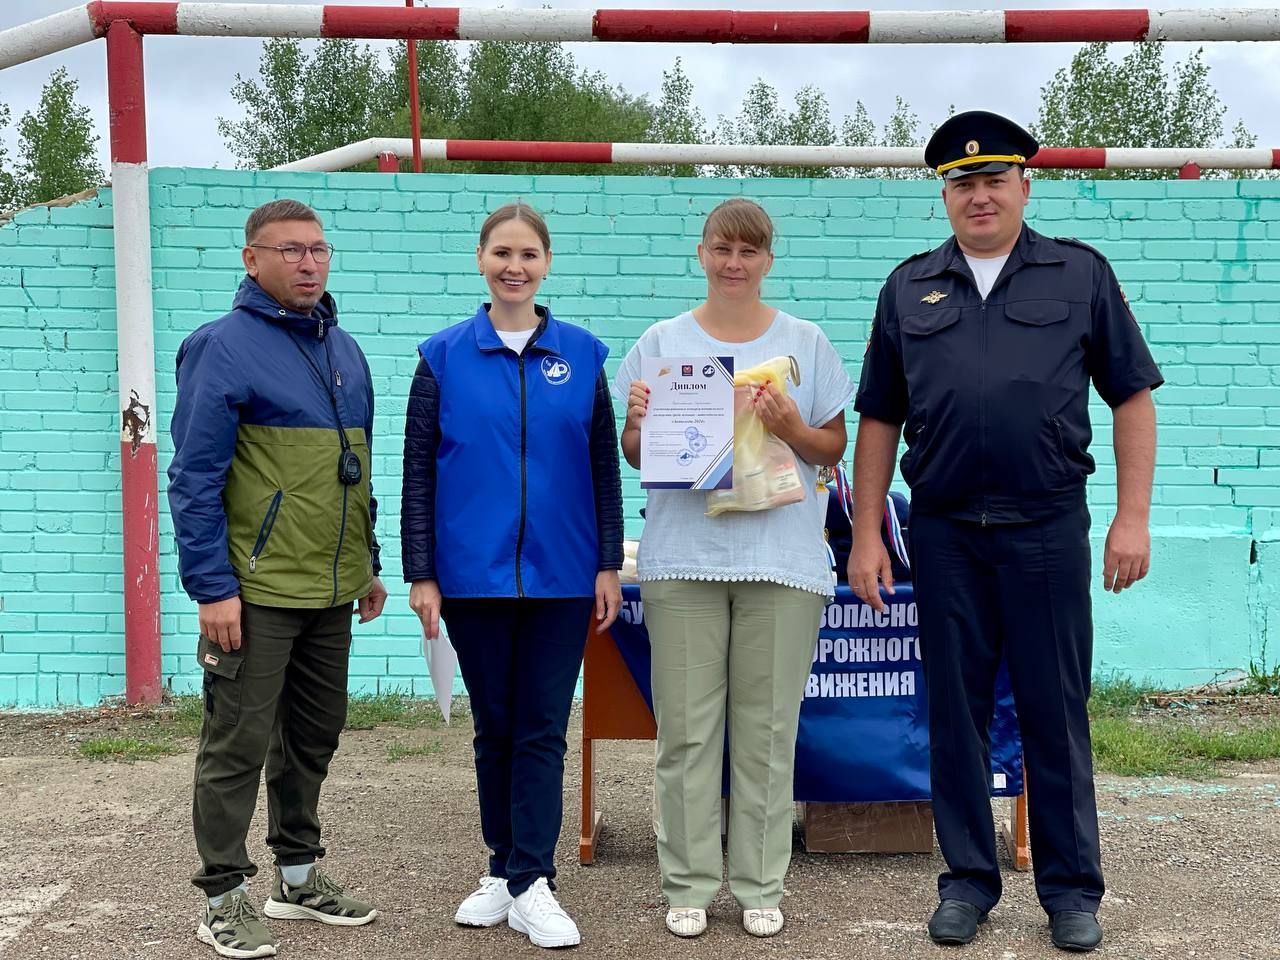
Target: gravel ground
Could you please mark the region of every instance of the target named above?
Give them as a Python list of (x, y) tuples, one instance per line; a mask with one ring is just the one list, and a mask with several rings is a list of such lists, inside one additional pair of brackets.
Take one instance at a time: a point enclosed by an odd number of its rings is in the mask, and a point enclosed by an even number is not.
[[(122, 735), (147, 724), (117, 710), (67, 716), (0, 715), (0, 957), (209, 959), (214, 953), (193, 938), (200, 900), (186, 879), (195, 865), (189, 814), (194, 741), (179, 741), (185, 753), (132, 764), (83, 760), (76, 751), (80, 738), (111, 732)], [(598, 746), (598, 789), (607, 819), (595, 866), (577, 865), (578, 754), (569, 756), (565, 827), (559, 855), (561, 901), (579, 922), (584, 942), (575, 954), (595, 958), (901, 958), (962, 956), (983, 960), (1064, 956), (1051, 948), (1030, 875), (1005, 872), (1006, 895), (973, 945), (958, 952), (932, 946), (923, 932), (942, 859), (937, 855), (810, 855), (797, 843), (783, 905), (788, 925), (775, 940), (754, 940), (741, 931), (736, 906), (725, 892), (714, 905), (707, 934), (695, 941), (678, 941), (665, 932), (650, 818), (652, 745), (619, 741)], [(322, 801), (330, 871), (356, 894), (376, 902), (383, 915), (369, 927), (342, 929), (289, 921), (274, 921), (282, 957), (507, 960), (544, 955), (506, 927), (474, 931), (453, 926), (452, 911), (484, 869), (467, 724), (435, 729), (388, 727), (345, 734)], [(1099, 808), (1109, 890), (1101, 914), (1108, 938), (1098, 955), (1117, 958), (1280, 958), (1280, 763), (1236, 767), (1225, 777), (1209, 780), (1099, 778)], [(249, 848), (269, 875), (261, 804)], [(439, 747), (429, 755), (388, 762), (388, 745)], [(250, 889), (259, 902), (267, 895), (262, 874)]]

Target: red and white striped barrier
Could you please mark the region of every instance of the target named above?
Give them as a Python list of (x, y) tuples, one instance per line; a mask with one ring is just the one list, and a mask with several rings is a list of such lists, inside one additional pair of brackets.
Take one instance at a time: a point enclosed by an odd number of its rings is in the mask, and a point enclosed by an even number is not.
[[(421, 139), (421, 156), (427, 160), (484, 161), (607, 164), (611, 163), (855, 167), (926, 167), (922, 148), (828, 146), (565, 142)], [(1050, 147), (1041, 149), (1029, 167), (1088, 169), (1181, 169), (1189, 164), (1211, 169), (1280, 169), (1280, 149), (1262, 148), (1238, 149), (1155, 148), (1151, 149)], [(413, 156), (411, 138), (371, 138), (273, 168), (288, 171), (339, 171), (389, 155), (399, 159)]]
[(158, 702), (161, 696), (160, 603), (158, 552), (158, 493), (151, 243), (142, 36), (125, 22), (114, 22), (107, 32), (107, 54), (113, 199), (112, 209), (116, 286), (117, 361), (120, 398), (120, 445), (123, 525), (126, 688), (127, 703)]
[(139, 33), (160, 35), (448, 40), (512, 40), (717, 43), (994, 43), (1126, 41), (1264, 41), (1280, 39), (1280, 8), (1226, 8), (1168, 10), (774, 11), (617, 9), (575, 10), (432, 7), (410, 8), (327, 4), (323, 5), (96, 0), (85, 5), (0, 32), (0, 69), (104, 36), (113, 22), (126, 22)]

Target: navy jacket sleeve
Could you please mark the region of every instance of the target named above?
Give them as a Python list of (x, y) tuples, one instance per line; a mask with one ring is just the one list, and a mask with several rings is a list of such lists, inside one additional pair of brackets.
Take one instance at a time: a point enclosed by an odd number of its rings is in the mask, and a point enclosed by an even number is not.
[(898, 328), (887, 283), (878, 300), (871, 331), (863, 361), (860, 381), (854, 404), (856, 411), (877, 420), (900, 426), (906, 420), (908, 405), (908, 391), (897, 333)]
[(623, 534), (624, 528), (620, 471), (616, 425), (608, 380), (602, 369), (597, 382), (593, 410), (592, 427), (589, 442), (596, 515), (599, 552), (599, 570), (620, 570), (623, 565)]
[(227, 473), (234, 455), (241, 405), (249, 399), (236, 374), (237, 365), (217, 337), (207, 333), (187, 339), (177, 357), (177, 397), (171, 423), (174, 454), (168, 470), (168, 497), (176, 535), (181, 583), (196, 603), (211, 603), (237, 596), (241, 590), (229, 561), (227, 519), (222, 498)]
[(411, 387), (406, 417), (401, 508), (401, 554), (405, 582), (436, 579), (435, 548), (435, 508), (438, 452), (440, 440), (439, 409), (439, 386), (428, 364), (420, 359)]
[(368, 415), (364, 426), (366, 441), (369, 452), (370, 475), (369, 480), (369, 502), (371, 557), (372, 569), (375, 576), (380, 574), (382, 567), (380, 560), (380, 546), (376, 534), (376, 525), (378, 504), (373, 492), (373, 452), (374, 396), (372, 375), (363, 352), (357, 349), (368, 385), (368, 396), (367, 405)]
[(1111, 408), (1117, 407), (1142, 389), (1159, 387), (1163, 379), (1109, 263), (1099, 258), (1092, 304), (1092, 322), (1087, 357), (1089, 373), (1100, 396)]

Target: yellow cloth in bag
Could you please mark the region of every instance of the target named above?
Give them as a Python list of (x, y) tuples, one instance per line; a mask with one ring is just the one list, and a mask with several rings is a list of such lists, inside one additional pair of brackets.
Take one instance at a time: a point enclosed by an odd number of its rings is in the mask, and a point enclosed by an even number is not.
[(804, 500), (805, 494), (793, 450), (766, 428), (754, 408), (752, 397), (760, 387), (772, 384), (785, 396), (787, 379), (797, 386), (800, 382), (800, 372), (794, 356), (780, 356), (735, 374), (734, 460), (732, 470), (732, 489), (709, 491), (706, 515), (710, 517), (729, 511), (760, 511)]

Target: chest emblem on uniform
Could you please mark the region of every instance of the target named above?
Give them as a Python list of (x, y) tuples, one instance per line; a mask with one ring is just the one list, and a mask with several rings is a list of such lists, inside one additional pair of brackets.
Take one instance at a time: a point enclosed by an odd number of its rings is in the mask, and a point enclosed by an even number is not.
[(932, 305), (936, 304), (948, 296), (948, 294), (935, 290), (921, 298), (920, 302)]
[(541, 371), (544, 377), (549, 384), (557, 386), (567, 382), (571, 375), (571, 368), (567, 361), (557, 356), (545, 356), (541, 363)]

